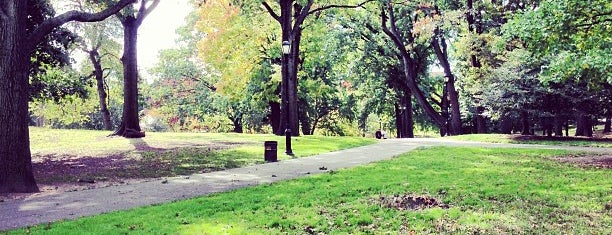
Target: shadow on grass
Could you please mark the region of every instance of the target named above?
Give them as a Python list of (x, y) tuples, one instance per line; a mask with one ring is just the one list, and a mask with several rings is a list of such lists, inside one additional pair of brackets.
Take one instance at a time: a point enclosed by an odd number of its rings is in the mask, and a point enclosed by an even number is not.
[(54, 154), (42, 156), (40, 161), (33, 162), (33, 168), (35, 177), (39, 183), (47, 184), (56, 183), (91, 183), (99, 181), (120, 181), (124, 179), (144, 179), (176, 176), (210, 172), (240, 167), (256, 163), (258, 162), (246, 152), (236, 149), (240, 145), (236, 143), (213, 143), (205, 145), (193, 145), (189, 147), (175, 148), (158, 148), (150, 146), (147, 142), (141, 139), (133, 139), (129, 142), (134, 145), (135, 150), (116, 154), (100, 156), (58, 155)]

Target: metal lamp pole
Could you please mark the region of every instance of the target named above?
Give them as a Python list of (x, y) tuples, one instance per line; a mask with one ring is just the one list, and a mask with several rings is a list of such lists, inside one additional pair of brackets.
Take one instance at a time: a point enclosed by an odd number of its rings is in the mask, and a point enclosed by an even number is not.
[(283, 64), (284, 68), (282, 71), (282, 81), (284, 89), (285, 99), (285, 121), (286, 153), (288, 155), (293, 155), (291, 144), (291, 135), (292, 133), (290, 125), (289, 104), (289, 70), (288, 72), (289, 64), (288, 66), (289, 60), (289, 55), (291, 51), (291, 45), (289, 41), (283, 41), (282, 44)]

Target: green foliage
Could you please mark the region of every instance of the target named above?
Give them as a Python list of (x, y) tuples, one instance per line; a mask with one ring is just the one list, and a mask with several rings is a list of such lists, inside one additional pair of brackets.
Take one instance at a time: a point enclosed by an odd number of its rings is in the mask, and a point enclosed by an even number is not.
[[(65, 96), (76, 94), (82, 96), (86, 95), (83, 93), (85, 83), (76, 79), (69, 79), (68, 76), (61, 75), (58, 71), (63, 70), (67, 71), (69, 68), (63, 68), (70, 64), (69, 50), (76, 40), (76, 35), (64, 28), (59, 27), (54, 29), (44, 38), (43, 42), (37, 45), (33, 53), (31, 53), (29, 70), (30, 78), (30, 100), (39, 99), (49, 99), (57, 101)], [(28, 7), (27, 30), (31, 31), (37, 27), (44, 21), (55, 16), (55, 11), (47, 1), (43, 0), (28, 0)]]
[(610, 39), (612, 35), (612, 19), (610, 15), (611, 3), (607, 1), (552, 0), (543, 2), (533, 10), (527, 10), (517, 15), (505, 27), (507, 34), (518, 38), (530, 50), (535, 54), (550, 62), (542, 77), (546, 81), (560, 82), (568, 79), (589, 81), (590, 85), (595, 86), (603, 82), (612, 83), (612, 43)]
[[(52, 100), (38, 99), (29, 103), (29, 108), (32, 121), (31, 125), (58, 128), (68, 128), (93, 129), (100, 130), (104, 128), (101, 115), (99, 112), (99, 100), (96, 88), (91, 85), (92, 81), (88, 80), (81, 83), (89, 83), (90, 85), (84, 88), (83, 92), (90, 95), (83, 97), (76, 95), (65, 95), (63, 98), (56, 101)], [(111, 82), (109, 85), (109, 109), (113, 120), (119, 120), (123, 100), (121, 96), (123, 90), (117, 82)]]
[[(609, 189), (603, 186), (612, 182), (606, 169), (582, 168), (554, 161), (553, 157), (572, 157), (561, 151), (516, 149), (486, 149), (438, 147), (411, 152), (391, 160), (360, 167), (332, 172), (311, 177), (232, 191), (194, 199), (112, 213), (52, 224), (48, 230), (45, 224), (30, 228), (33, 233), (74, 234), (86, 231), (96, 233), (125, 233), (146, 234), (151, 233), (186, 234), (201, 233), (254, 234), (294, 234), (310, 231), (329, 234), (344, 233), (367, 233), (378, 234), (391, 232), (420, 233), (527, 233), (531, 234), (572, 232), (581, 233), (606, 233), (609, 229), (610, 219), (608, 206), (610, 200)], [(405, 194), (429, 196), (449, 205), (449, 209), (431, 208), (419, 210), (401, 210), (385, 207), (379, 198)], [(22, 229), (10, 233), (20, 233)]]

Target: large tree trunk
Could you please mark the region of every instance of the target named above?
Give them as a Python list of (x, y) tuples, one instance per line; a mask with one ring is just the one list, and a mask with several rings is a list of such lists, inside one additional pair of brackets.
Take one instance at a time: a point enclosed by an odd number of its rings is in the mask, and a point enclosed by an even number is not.
[(31, 160), (28, 124), (28, 102), (29, 94), (28, 89), (29, 51), (25, 48), (26, 38), (26, 17), (27, 7), (26, 1), (10, 1), (3, 0), (0, 4), (0, 193), (15, 192), (35, 192), (39, 191), (33, 175)]
[(137, 33), (139, 25), (134, 17), (127, 17), (121, 21), (124, 29), (124, 51), (121, 59), (123, 66), (124, 88), (124, 99), (122, 117), (121, 123), (118, 129), (114, 134), (128, 138), (140, 138), (145, 136), (145, 133), (141, 131), (139, 124), (139, 118), (138, 114), (139, 110), (138, 105), (138, 75), (137, 52)]
[(593, 128), (591, 118), (589, 115), (583, 114), (578, 114), (576, 118), (576, 131), (575, 136), (581, 136), (592, 137), (593, 135)]
[(312, 125), (311, 127), (310, 119), (307, 112), (304, 112), (302, 111), (299, 116), (300, 116), (300, 122), (302, 133), (305, 135), (311, 135)]
[(484, 115), (485, 108), (481, 106), (477, 106), (476, 111), (476, 121), (477, 133), (488, 133), (487, 126), (487, 120)]
[(27, 1), (19, 0), (2, 0), (0, 4), (0, 193), (13, 192), (35, 192), (39, 190), (33, 177), (31, 159), (28, 124), (29, 123), (28, 104), (29, 95), (28, 88), (30, 54), (34, 49), (53, 29), (71, 21), (89, 22), (100, 21), (117, 12), (134, 0), (122, 0), (116, 4), (98, 13), (88, 13), (73, 11), (46, 20), (31, 31), (26, 31), (28, 14)]
[(106, 93), (104, 77), (100, 56), (96, 47), (93, 50), (89, 51), (89, 57), (91, 62), (94, 67), (94, 71), (93, 73), (96, 80), (97, 86), (97, 90), (99, 98), (100, 112), (105, 130), (113, 130), (113, 126), (110, 114), (107, 103), (107, 93)]
[(452, 72), (448, 58), (447, 47), (445, 39), (440, 29), (436, 28), (434, 34), (435, 34), (432, 41), (432, 44), (438, 60), (444, 71), (445, 77), (445, 88), (447, 92), (447, 95), (450, 106), (450, 121), (448, 131), (448, 135), (456, 135), (461, 134), (461, 117), (459, 105), (459, 97), (455, 87), (455, 77)]
[(395, 108), (396, 110), (396, 120), (397, 134), (398, 138), (414, 138), (414, 131), (413, 133), (414, 124), (412, 116), (412, 109), (411, 94), (409, 90), (403, 90), (405, 91), (400, 93), (399, 101)]
[(269, 121), (272, 129), (272, 133), (277, 134), (281, 131), (281, 106), (279, 103), (275, 102), (269, 102), (270, 109), (270, 113), (268, 116)]
[(565, 121), (563, 117), (561, 115), (557, 114), (554, 118), (554, 132), (555, 136), (563, 136), (563, 126)]
[(295, 54), (296, 49), (292, 40), (293, 33), (292, 16), (293, 18), (292, 6), (293, 0), (283, 0), (279, 1), (281, 12), (279, 19), (278, 20), (281, 26), (281, 37), (283, 42), (287, 41), (291, 43), (291, 51), (289, 55), (283, 55), (281, 61), (282, 78), (281, 85), (281, 127), (276, 134), (279, 135), (284, 135), (287, 130), (291, 131), (292, 135), (299, 133), (298, 118), (297, 113), (298, 109), (297, 100), (297, 87), (293, 89), (294, 85), (297, 81), (293, 76), (294, 72), (297, 68), (294, 67), (296, 55)]
[[(118, 129), (113, 135), (119, 135), (128, 138), (140, 138), (145, 137), (145, 133), (141, 131), (138, 114), (139, 110), (138, 101), (138, 80), (137, 43), (138, 29), (148, 14), (158, 5), (161, 0), (141, 0), (139, 9), (136, 12), (133, 6), (129, 6), (123, 13), (118, 13), (117, 15), (124, 29), (124, 51), (121, 60), (123, 65), (124, 87), (124, 100), (121, 124)], [(149, 6), (147, 3), (151, 3)]]
[(522, 133), (521, 131), (522, 136), (523, 135), (531, 135), (531, 127), (529, 121), (529, 116), (527, 111), (521, 111)]
[[(381, 9), (382, 25), (383, 32), (390, 38), (399, 50), (403, 64), (403, 68), (406, 78), (406, 84), (412, 94), (426, 114), (439, 128), (441, 133), (446, 133), (446, 122), (442, 116), (437, 112), (429, 102), (423, 91), (419, 88), (417, 80), (418, 80), (418, 75), (416, 69), (416, 61), (412, 58), (410, 53), (404, 44), (404, 39), (396, 27), (396, 21), (393, 10), (393, 4), (385, 3), (383, 8)], [(415, 41), (411, 34), (407, 34), (408, 41)]]
[(234, 131), (236, 133), (243, 133), (243, 129), (242, 118), (240, 117), (230, 117), (231, 122), (232, 121), (234, 128), (233, 132)]
[(510, 115), (504, 114), (500, 119), (500, 132), (503, 134), (512, 134), (513, 126), (513, 121)]
[(612, 114), (608, 114), (606, 117), (605, 123), (604, 125), (604, 129), (603, 131), (604, 133), (608, 133), (612, 132)]

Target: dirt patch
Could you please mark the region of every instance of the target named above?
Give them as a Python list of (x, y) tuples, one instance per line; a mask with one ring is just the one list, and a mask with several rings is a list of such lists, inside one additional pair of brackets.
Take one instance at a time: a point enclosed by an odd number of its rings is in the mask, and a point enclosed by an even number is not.
[(382, 195), (376, 200), (378, 204), (384, 207), (389, 208), (396, 209), (401, 211), (406, 210), (418, 210), (437, 207), (445, 209), (449, 209), (449, 206), (432, 197), (424, 196), (404, 195), (400, 195), (386, 196)]
[[(36, 197), (54, 194), (127, 184), (131, 184), (149, 181), (165, 177), (169, 177), (186, 174), (203, 173), (221, 170), (232, 167), (226, 164), (219, 166), (219, 162), (211, 162), (202, 161), (196, 162), (188, 157), (181, 158), (181, 154), (186, 151), (193, 155), (202, 156), (202, 158), (208, 158), (212, 161), (216, 160), (209, 157), (212, 152), (237, 147), (241, 143), (213, 143), (201, 146), (197, 145), (182, 147), (161, 148), (148, 146), (146, 143), (134, 142), (135, 150), (117, 154), (97, 156), (61, 155), (36, 155), (32, 156), (33, 172), (38, 184), (40, 193), (22, 193), (0, 194), (0, 202)], [(183, 164), (194, 166), (190, 168), (181, 167)]]
[(603, 169), (612, 169), (612, 155), (602, 155), (600, 156), (581, 156), (561, 157), (557, 157), (552, 159), (564, 163), (576, 165), (582, 167), (591, 167)]

